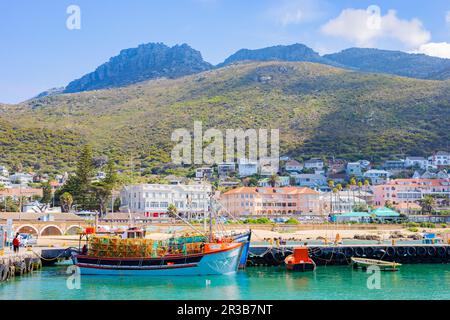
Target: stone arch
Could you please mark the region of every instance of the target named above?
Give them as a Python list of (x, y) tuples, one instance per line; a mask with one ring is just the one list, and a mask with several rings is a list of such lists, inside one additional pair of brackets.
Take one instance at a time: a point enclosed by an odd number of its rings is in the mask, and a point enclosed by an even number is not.
[(22, 225), (18, 227), (17, 226), (15, 233), (27, 233), (32, 234), (36, 236), (40, 235), (39, 234), (39, 232), (37, 228), (32, 225)]
[(47, 225), (41, 229), (40, 235), (43, 236), (47, 236), (62, 235), (64, 234), (60, 227), (59, 227), (56, 225)]
[(72, 225), (70, 226), (69, 226), (66, 230), (65, 234), (70, 235), (75, 235), (79, 232), (82, 232), (83, 228), (81, 226), (77, 225)]

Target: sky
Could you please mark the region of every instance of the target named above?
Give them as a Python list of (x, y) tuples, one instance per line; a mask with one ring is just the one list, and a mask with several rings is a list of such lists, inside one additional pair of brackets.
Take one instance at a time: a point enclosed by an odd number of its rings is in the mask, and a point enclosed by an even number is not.
[(170, 46), (185, 43), (200, 51), (207, 62), (217, 64), (236, 51), (243, 48), (253, 49), (282, 44), (304, 43), (321, 54), (336, 52), (349, 47), (370, 47), (419, 53), (450, 58), (450, 0), (409, 0), (182, 0), (38, 0), (1, 0), (0, 8), (0, 103), (17, 103), (30, 98), (50, 88), (63, 86), (89, 72), (119, 53), (123, 49), (151, 42), (162, 42)]

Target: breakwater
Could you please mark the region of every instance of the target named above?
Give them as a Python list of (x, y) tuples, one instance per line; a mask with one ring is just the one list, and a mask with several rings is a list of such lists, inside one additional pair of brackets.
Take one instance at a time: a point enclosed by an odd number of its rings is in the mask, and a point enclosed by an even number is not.
[[(360, 245), (308, 246), (310, 256), (317, 265), (349, 265), (351, 262), (351, 257), (358, 257), (398, 262), (404, 264), (429, 264), (450, 263), (450, 246), (441, 244), (426, 245), (415, 244), (413, 245)], [(293, 246), (271, 246), (258, 245), (250, 247), (247, 266), (276, 266), (284, 264), (284, 258), (293, 253)]]

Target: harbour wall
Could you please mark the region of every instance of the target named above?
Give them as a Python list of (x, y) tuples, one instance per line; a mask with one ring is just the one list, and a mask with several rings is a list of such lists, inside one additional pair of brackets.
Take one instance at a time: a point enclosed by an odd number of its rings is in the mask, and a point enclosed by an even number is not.
[[(413, 245), (350, 245), (328, 246), (308, 246), (310, 256), (318, 266), (329, 265), (350, 265), (352, 257), (356, 257), (374, 259), (401, 263), (404, 264), (441, 264), (450, 262), (450, 246), (441, 244), (425, 245), (427, 244), (418, 244)], [(293, 252), (293, 246), (268, 246), (259, 245), (250, 247), (247, 266), (278, 266), (284, 264), (284, 259)]]

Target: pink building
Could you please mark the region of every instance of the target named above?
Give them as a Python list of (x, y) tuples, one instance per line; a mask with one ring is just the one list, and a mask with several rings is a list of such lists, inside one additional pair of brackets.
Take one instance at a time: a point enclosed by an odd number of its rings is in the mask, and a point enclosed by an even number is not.
[(312, 214), (316, 215), (321, 214), (321, 210), (319, 192), (313, 190), (305, 187), (281, 187), (277, 188), (265, 187), (241, 187), (231, 190), (221, 195), (221, 202), (226, 210), (235, 216), (252, 215), (276, 215), (299, 214)]
[(450, 183), (449, 179), (395, 179), (385, 184), (373, 186), (372, 188), (374, 193), (374, 206), (384, 206), (386, 201), (390, 201), (393, 205), (404, 203), (413, 203), (421, 199), (427, 195), (433, 195), (450, 198)]

